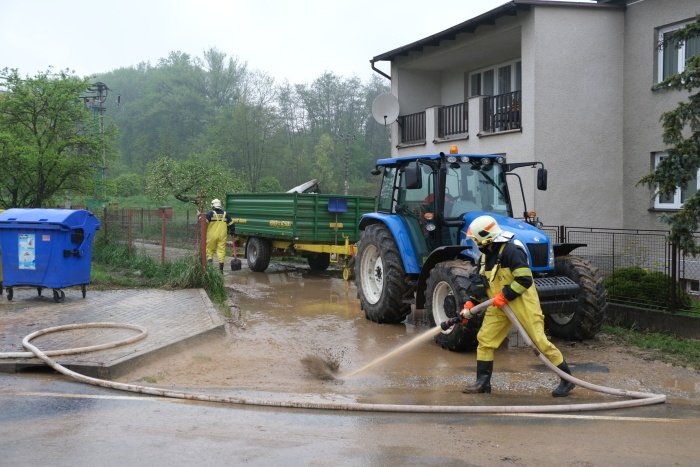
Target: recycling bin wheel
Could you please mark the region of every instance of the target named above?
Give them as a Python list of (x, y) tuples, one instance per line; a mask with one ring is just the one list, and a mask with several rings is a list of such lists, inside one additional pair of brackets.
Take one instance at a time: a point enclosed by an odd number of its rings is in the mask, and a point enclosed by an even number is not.
[(7, 297), (8, 301), (11, 301), (13, 297), (13, 288), (11, 287), (7, 287), (6, 289), (7, 293)]
[(53, 298), (55, 302), (63, 302), (65, 298), (65, 294), (63, 290), (55, 289), (53, 291)]
[(81, 287), (82, 297), (85, 298), (86, 296), (86, 285), (85, 284), (81, 285)]
[(41, 287), (37, 287), (37, 292), (39, 296), (42, 296), (42, 292), (43, 288)]

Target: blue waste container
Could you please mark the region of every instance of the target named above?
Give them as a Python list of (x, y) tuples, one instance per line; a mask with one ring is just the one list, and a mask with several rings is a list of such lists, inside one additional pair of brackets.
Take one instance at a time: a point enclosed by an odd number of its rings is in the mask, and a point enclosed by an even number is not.
[(92, 245), (95, 234), (100, 225), (99, 221), (90, 211), (84, 210), (50, 209), (10, 209), (0, 213), (0, 248), (2, 252), (2, 270), (3, 284), (9, 301), (13, 299), (13, 287), (36, 287), (40, 296), (43, 288), (53, 288), (53, 299), (58, 302), (65, 300), (65, 294), (62, 288), (80, 285), (84, 299), (86, 292), (86, 286), (90, 281)]

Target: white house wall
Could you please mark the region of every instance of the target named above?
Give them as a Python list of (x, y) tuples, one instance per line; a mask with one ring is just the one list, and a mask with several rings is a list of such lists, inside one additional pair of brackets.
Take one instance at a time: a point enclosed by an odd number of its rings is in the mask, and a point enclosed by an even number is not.
[(523, 131), (534, 131), (534, 151), (537, 158), (544, 161), (549, 170), (549, 189), (546, 195), (538, 195), (538, 210), (546, 214), (546, 224), (582, 225), (597, 227), (621, 227), (622, 211), (622, 115), (623, 109), (622, 88), (623, 36), (624, 14), (621, 10), (561, 7), (534, 8), (532, 43), (523, 43), (523, 49), (534, 53), (534, 111), (531, 115), (535, 123), (523, 122)]
[(629, 2), (625, 15), (624, 106), (624, 170), (623, 227), (642, 229), (668, 229), (668, 225), (659, 220), (661, 212), (652, 210), (653, 204), (651, 191), (645, 186), (636, 186), (638, 181), (652, 169), (652, 153), (666, 150), (662, 140), (661, 114), (675, 107), (679, 101), (685, 99), (685, 94), (677, 91), (651, 91), (657, 77), (657, 32), (658, 28), (676, 24), (680, 21), (691, 20), (700, 12), (700, 3), (696, 0), (647, 0), (642, 2)]

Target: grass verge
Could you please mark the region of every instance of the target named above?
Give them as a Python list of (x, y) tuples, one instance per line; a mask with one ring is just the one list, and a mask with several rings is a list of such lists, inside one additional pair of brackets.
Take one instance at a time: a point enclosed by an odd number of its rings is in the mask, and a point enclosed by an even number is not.
[(683, 338), (677, 337), (668, 333), (654, 332), (643, 332), (610, 325), (603, 325), (602, 332), (610, 337), (617, 343), (629, 346), (629, 345), (655, 352), (658, 359), (676, 365), (691, 367), (700, 371), (700, 340)]
[(112, 244), (108, 242), (96, 241), (93, 250), (93, 260), (91, 274), (91, 287), (98, 289), (125, 288), (168, 288), (173, 289), (202, 288), (206, 291), (213, 303), (219, 306), (224, 304), (227, 298), (227, 294), (222, 275), (218, 269), (208, 264), (203, 271), (198, 257), (194, 256), (178, 259), (161, 265), (160, 262), (150, 257), (136, 254), (130, 254), (126, 246)]

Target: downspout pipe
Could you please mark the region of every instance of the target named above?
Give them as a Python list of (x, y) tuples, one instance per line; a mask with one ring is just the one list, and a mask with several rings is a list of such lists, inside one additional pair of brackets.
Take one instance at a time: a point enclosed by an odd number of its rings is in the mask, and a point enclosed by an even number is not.
[(375, 61), (373, 58), (370, 62), (372, 70), (380, 74), (386, 78), (391, 81), (392, 77), (379, 69), (375, 66)]

